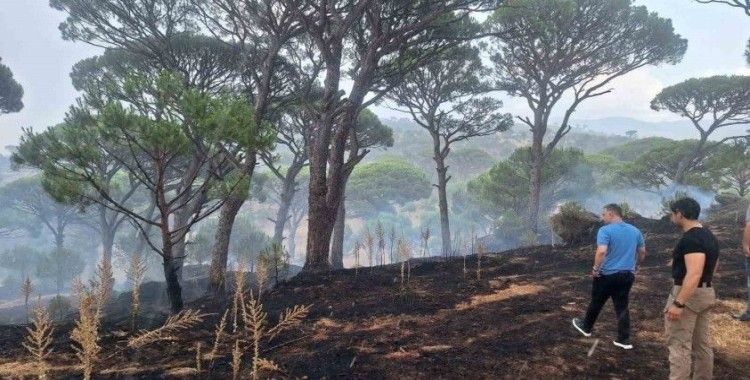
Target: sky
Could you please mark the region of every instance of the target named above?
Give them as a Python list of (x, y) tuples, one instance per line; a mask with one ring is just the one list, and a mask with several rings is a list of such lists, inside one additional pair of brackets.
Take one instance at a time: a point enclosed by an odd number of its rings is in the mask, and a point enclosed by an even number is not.
[[(574, 117), (577, 121), (613, 117), (625, 117), (654, 122), (679, 120), (678, 116), (664, 112), (659, 113), (649, 109), (649, 101), (663, 88), (689, 78), (723, 74), (750, 74), (750, 69), (745, 61), (743, 53), (750, 34), (750, 19), (740, 10), (716, 4), (706, 5), (689, 0), (635, 0), (636, 5), (644, 5), (661, 16), (672, 19), (676, 32), (688, 39), (688, 50), (681, 63), (673, 66), (647, 67), (629, 74), (612, 83), (613, 93), (582, 103)], [(64, 20), (64, 14), (49, 7), (47, 0), (0, 0), (0, 56), (24, 88), (24, 108), (20, 113), (0, 115), (0, 152), (4, 151), (3, 146), (16, 144), (24, 126), (39, 130), (60, 122), (77, 95), (70, 82), (69, 74), (72, 66), (79, 60), (98, 54), (101, 50), (83, 43), (62, 40), (57, 26)], [(521, 115), (528, 113), (524, 101), (503, 97), (506, 112)], [(404, 116), (385, 107), (376, 107), (375, 112), (383, 118)]]

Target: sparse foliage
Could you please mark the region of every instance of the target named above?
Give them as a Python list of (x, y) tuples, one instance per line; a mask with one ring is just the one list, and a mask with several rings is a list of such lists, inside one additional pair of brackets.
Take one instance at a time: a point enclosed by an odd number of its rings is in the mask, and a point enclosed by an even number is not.
[(202, 313), (198, 310), (187, 309), (180, 312), (169, 317), (161, 327), (150, 331), (145, 331), (138, 335), (128, 340), (127, 346), (134, 349), (137, 349), (150, 344), (167, 339), (173, 338), (175, 333), (189, 329), (203, 322), (207, 314)]
[(27, 327), (27, 335), (22, 345), (33, 357), (35, 361), (37, 376), (41, 379), (46, 379), (47, 365), (46, 360), (51, 352), (52, 336), (54, 329), (49, 314), (44, 307), (39, 304), (34, 307), (31, 327)]
[[(91, 379), (95, 366), (102, 348), (99, 344), (100, 337), (99, 332), (101, 321), (101, 290), (94, 288), (84, 289), (82, 296), (79, 299), (78, 318), (75, 323), (75, 327), (71, 333), (71, 339), (74, 343), (73, 348), (77, 357), (81, 363), (83, 368), (83, 376), (85, 380)], [(100, 282), (99, 287), (103, 286)]]
[(129, 267), (126, 274), (131, 287), (131, 303), (130, 320), (131, 332), (135, 333), (137, 328), (137, 321), (140, 309), (140, 293), (141, 287), (147, 268), (142, 258), (141, 253), (135, 253), (131, 255)]

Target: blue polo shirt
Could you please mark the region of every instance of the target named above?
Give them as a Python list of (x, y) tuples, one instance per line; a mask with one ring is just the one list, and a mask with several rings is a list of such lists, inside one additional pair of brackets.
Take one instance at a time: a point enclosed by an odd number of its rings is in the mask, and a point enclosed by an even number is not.
[(606, 225), (600, 228), (597, 235), (597, 246), (607, 246), (607, 251), (604, 262), (601, 268), (601, 274), (607, 275), (623, 271), (635, 271), (637, 260), (637, 250), (645, 245), (644, 237), (640, 231), (636, 227), (624, 222), (619, 222)]

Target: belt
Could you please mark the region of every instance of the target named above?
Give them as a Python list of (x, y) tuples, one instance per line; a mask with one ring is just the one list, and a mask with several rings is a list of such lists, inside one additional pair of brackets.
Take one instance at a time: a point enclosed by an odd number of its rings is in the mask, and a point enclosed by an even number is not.
[[(698, 284), (698, 288), (711, 288), (712, 286), (712, 285), (711, 281), (704, 281), (706, 282), (701, 282)], [(678, 286), (682, 286), (682, 281), (676, 281), (675, 280), (674, 285)]]

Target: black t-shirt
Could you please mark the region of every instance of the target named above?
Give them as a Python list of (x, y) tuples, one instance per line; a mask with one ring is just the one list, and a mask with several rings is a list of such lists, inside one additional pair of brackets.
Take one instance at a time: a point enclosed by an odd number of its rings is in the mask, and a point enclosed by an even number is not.
[(719, 252), (719, 244), (717, 239), (709, 229), (702, 227), (696, 227), (685, 232), (675, 248), (673, 255), (672, 273), (675, 284), (681, 285), (684, 278), (687, 272), (684, 256), (691, 253), (705, 253), (706, 259), (700, 283), (711, 281), (718, 260)]

